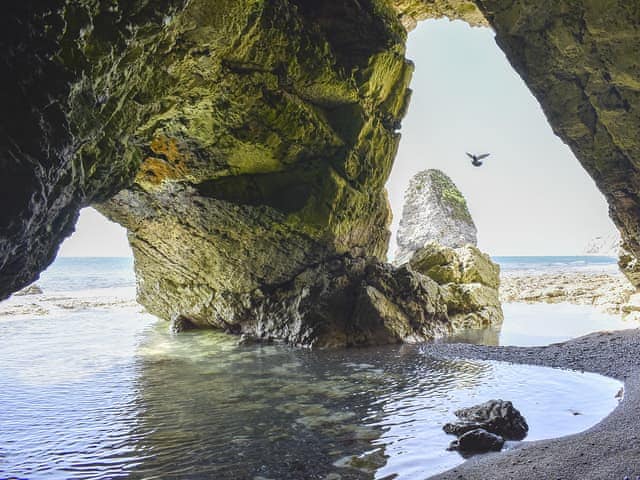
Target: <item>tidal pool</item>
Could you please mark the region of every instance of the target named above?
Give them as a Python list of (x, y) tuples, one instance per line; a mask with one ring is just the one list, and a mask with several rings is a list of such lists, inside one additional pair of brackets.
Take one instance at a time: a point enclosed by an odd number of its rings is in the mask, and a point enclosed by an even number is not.
[(471, 329), (447, 338), (442, 341), (453, 343), (459, 342), (488, 345), (517, 346), (541, 346), (565, 341), (599, 331), (614, 330), (621, 330), (640, 327), (638, 321), (627, 319), (620, 315), (609, 314), (598, 310), (592, 306), (563, 303), (552, 304), (544, 303), (504, 303), (502, 307), (504, 312), (504, 321), (501, 326), (482, 329)]
[(130, 306), (53, 312), (45, 316), (12, 315), (0, 317), (0, 340), (4, 348), (0, 360), (0, 478), (57, 479), (296, 479), (422, 479), (463, 462), (459, 454), (444, 450), (453, 437), (443, 434), (441, 424), (453, 419), (453, 410), (495, 398), (511, 399), (527, 418), (531, 428), (528, 441), (578, 432), (592, 426), (616, 407), (620, 382), (597, 375), (493, 362), (436, 359), (426, 355), (419, 345), (336, 351), (309, 351), (277, 345), (238, 347), (235, 339), (215, 332), (196, 332), (171, 336), (166, 325)]

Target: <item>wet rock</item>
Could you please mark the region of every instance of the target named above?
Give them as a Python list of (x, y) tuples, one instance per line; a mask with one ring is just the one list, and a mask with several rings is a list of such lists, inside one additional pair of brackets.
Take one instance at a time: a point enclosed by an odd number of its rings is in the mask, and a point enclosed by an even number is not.
[(509, 401), (497, 400), (491, 400), (482, 404), (458, 410), (455, 413), (459, 420), (455, 423), (448, 423), (444, 425), (443, 430), (447, 433), (461, 436), (467, 432), (478, 429), (482, 429), (509, 440), (522, 440), (527, 434), (528, 430), (528, 426), (525, 419), (515, 407)]
[(505, 441), (502, 436), (491, 433), (486, 430), (481, 428), (477, 428), (464, 433), (456, 440), (452, 441), (447, 450), (457, 450), (464, 454), (465, 453), (481, 453), (491, 451), (501, 451)]
[(294, 345), (320, 347), (354, 346), (423, 341), (451, 334), (452, 330), (439, 287), (433, 280), (407, 267), (395, 268), (372, 257), (368, 258), (344, 256), (314, 266), (301, 272), (291, 281), (268, 290), (258, 289), (244, 294), (222, 293), (212, 298), (210, 305), (202, 305), (207, 309), (188, 317), (211, 319), (214, 326), (244, 333), (249, 337), (282, 339)]
[(36, 295), (43, 294), (43, 290), (37, 284), (33, 284), (19, 291), (14, 294), (15, 296), (19, 296)]
[(397, 242), (398, 246), (395, 263), (399, 265), (410, 260), (414, 253), (430, 242), (447, 247), (461, 247), (467, 244), (477, 245), (476, 227), (470, 214), (464, 197), (449, 177), (441, 171), (432, 169), (417, 173), (411, 180), (405, 194), (402, 216), (397, 235)]
[(169, 328), (170, 332), (176, 334), (174, 333), (179, 333), (198, 328), (191, 319), (181, 315), (178, 315), (173, 317), (170, 323)]
[(454, 329), (473, 328), (480, 328), (499, 324), (504, 320), (500, 301), (498, 287), (500, 283), (500, 271), (499, 266), (491, 261), (490, 257), (472, 245), (466, 245), (460, 248), (450, 248), (430, 241), (422, 248), (417, 251), (409, 261), (409, 265), (416, 271), (424, 274), (440, 284), (441, 293), (447, 306), (448, 315)]
[(565, 302), (583, 305), (591, 305), (601, 310), (615, 314), (623, 313), (635, 315), (640, 309), (640, 300), (633, 293), (637, 290), (622, 273), (582, 273), (578, 272), (560, 273), (541, 273), (511, 272), (501, 278), (500, 291), (500, 297), (503, 302), (556, 303)]

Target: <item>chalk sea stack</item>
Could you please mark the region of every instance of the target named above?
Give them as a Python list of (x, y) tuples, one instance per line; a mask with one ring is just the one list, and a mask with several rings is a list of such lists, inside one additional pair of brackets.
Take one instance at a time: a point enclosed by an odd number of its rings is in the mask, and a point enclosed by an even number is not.
[(477, 230), (468, 209), (466, 199), (450, 178), (443, 171), (431, 169), (417, 173), (411, 179), (405, 195), (405, 202), (397, 236), (398, 249), (395, 264), (408, 263), (413, 270), (429, 277), (439, 285), (441, 294), (447, 306), (448, 316), (454, 328), (475, 328), (502, 324), (503, 314), (499, 297), (500, 267), (477, 248)]
[(401, 264), (407, 262), (415, 252), (431, 241), (446, 247), (458, 248), (468, 244), (477, 245), (477, 230), (469, 211), (466, 200), (455, 184), (444, 172), (434, 169), (430, 169), (418, 173), (413, 176), (405, 193), (404, 203), (397, 236), (398, 247), (395, 258), (395, 264)]

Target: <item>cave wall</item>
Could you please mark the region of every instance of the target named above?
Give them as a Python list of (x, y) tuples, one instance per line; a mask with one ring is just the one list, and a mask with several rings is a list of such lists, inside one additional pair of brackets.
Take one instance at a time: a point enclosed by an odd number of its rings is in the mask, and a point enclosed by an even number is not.
[(8, 3), (0, 21), (0, 63), (3, 73), (0, 79), (0, 170), (0, 196), (2, 203), (0, 214), (0, 300), (33, 281), (53, 260), (63, 239), (72, 233), (81, 207), (107, 199), (131, 183), (148, 146), (146, 124), (153, 114), (164, 107), (148, 92), (153, 92), (162, 77), (163, 53), (173, 41), (171, 31), (164, 26), (164, 20), (182, 6), (179, 0), (113, 2), (109, 1), (26, 0)]
[[(494, 27), (499, 46), (539, 100), (554, 130), (571, 148), (605, 195), (630, 253), (623, 262), (636, 285), (635, 261), (640, 255), (638, 153), (640, 66), (640, 7), (634, 2), (613, 1), (455, 0), (132, 0), (126, 1), (55, 0), (12, 3), (0, 22), (0, 63), (8, 74), (2, 78), (0, 140), (0, 190), (4, 207), (0, 216), (0, 299), (31, 282), (52, 261), (61, 241), (72, 231), (79, 207), (92, 205), (127, 228), (135, 257), (139, 300), (152, 312), (167, 319), (182, 315), (193, 323), (261, 334), (270, 329), (289, 339), (305, 332), (272, 322), (289, 314), (292, 323), (306, 321), (312, 330), (328, 320), (331, 307), (348, 305), (341, 329), (375, 303), (403, 333), (393, 338), (424, 338), (447, 327), (426, 328), (424, 322), (447, 319), (428, 280), (386, 268), (382, 260), (388, 244), (389, 209), (384, 188), (398, 144), (400, 121), (407, 106), (412, 65), (404, 57), (405, 32), (421, 19), (445, 16)], [(401, 300), (414, 310), (398, 310), (397, 290), (403, 284), (414, 296)]]

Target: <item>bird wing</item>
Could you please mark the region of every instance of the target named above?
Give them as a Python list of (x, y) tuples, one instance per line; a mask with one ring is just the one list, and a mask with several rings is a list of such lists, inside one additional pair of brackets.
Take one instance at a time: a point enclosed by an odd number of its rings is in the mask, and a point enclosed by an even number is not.
[(467, 152), (466, 151), (467, 156), (472, 159), (473, 159), (477, 158), (473, 155)]
[(491, 154), (489, 153), (485, 153), (487, 154), (482, 154), (477, 156), (477, 159), (483, 159), (489, 156)]

